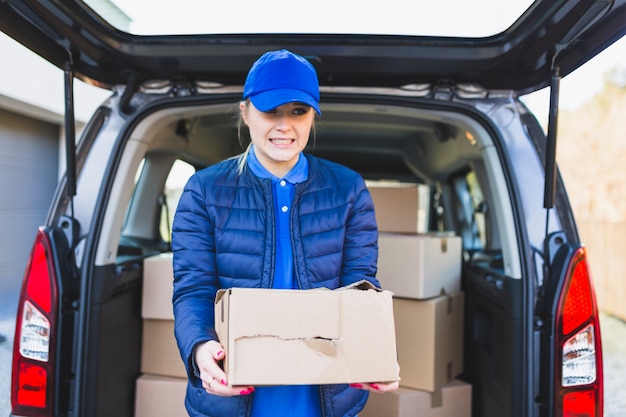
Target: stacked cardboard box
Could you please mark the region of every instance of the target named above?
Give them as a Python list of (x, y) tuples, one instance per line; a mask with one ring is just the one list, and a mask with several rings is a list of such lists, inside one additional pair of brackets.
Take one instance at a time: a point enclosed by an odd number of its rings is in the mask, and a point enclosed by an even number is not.
[(142, 354), (141, 361), (141, 372), (149, 374), (171, 377), (186, 378), (186, 371), (180, 356), (174, 335), (174, 320), (172, 303), (173, 281), (172, 253), (165, 253), (144, 259), (144, 278), (142, 308), (143, 328)]
[[(384, 289), (394, 293), (390, 308), (388, 301), (380, 303), (393, 322), (392, 330), (384, 339), (395, 339), (395, 346), (387, 344), (397, 350), (397, 361), (400, 366), (401, 389), (391, 393), (371, 395), (362, 417), (426, 416), (431, 417), (469, 417), (471, 413), (471, 386), (457, 379), (463, 368), (463, 294), (460, 289), (461, 242), (459, 237), (449, 235), (416, 233), (421, 230), (419, 212), (419, 191), (414, 187), (395, 187), (391, 190), (372, 189), (380, 233), (379, 278)], [(173, 279), (171, 254), (163, 254), (144, 260), (144, 289), (142, 311), (144, 322), (141, 370), (143, 374), (137, 381), (136, 416), (184, 415), (185, 370), (174, 339), (171, 297)], [(311, 330), (311, 335), (280, 333), (290, 328), (283, 323), (273, 330), (280, 337), (251, 339), (229, 314), (240, 308), (249, 308), (250, 300), (233, 302), (238, 290), (221, 294), (216, 307), (226, 332), (244, 332), (240, 340), (260, 344), (287, 342), (298, 346), (295, 350), (312, 349), (327, 355), (314, 355), (327, 363), (319, 369), (339, 370), (329, 353), (342, 351), (334, 341), (342, 340), (340, 326)], [(318, 383), (389, 379), (395, 376), (355, 375), (333, 379), (318, 374), (308, 382)], [(285, 297), (285, 302), (270, 301), (272, 308), (282, 306), (293, 312), (294, 302)], [(340, 296), (333, 301), (325, 301), (327, 308), (314, 311), (336, 311), (331, 307), (342, 303)], [(379, 375), (386, 375), (394, 364), (389, 362)], [(386, 291), (376, 293), (381, 300), (391, 295)], [(303, 318), (293, 321), (300, 323), (309, 323), (310, 319)], [(274, 384), (278, 381), (255, 381), (259, 384)], [(272, 329), (263, 329), (263, 335), (272, 334)], [(297, 317), (292, 314), (282, 314), (282, 318)], [(380, 338), (369, 346), (381, 345)], [(326, 298), (323, 290), (316, 297)], [(368, 311), (357, 306), (354, 311)], [(223, 306), (228, 314), (221, 315)], [(274, 321), (263, 319), (262, 324)], [(366, 365), (355, 369), (372, 368)], [(373, 320), (362, 320), (369, 325)], [(380, 332), (367, 332), (379, 336)], [(263, 372), (270, 376), (276, 372)], [(235, 381), (238, 376), (229, 374)], [(246, 360), (241, 355), (239, 363)], [(307, 382), (294, 380), (289, 383)], [(319, 320), (329, 323), (333, 320)], [(232, 351), (230, 357), (238, 354)]]
[(388, 233), (381, 231), (379, 235), (379, 241), (378, 278), (382, 287), (392, 292), (398, 297), (414, 299), (426, 299), (445, 294), (452, 294), (461, 291), (461, 237), (443, 234), (410, 234)]
[(398, 297), (414, 299), (426, 299), (445, 294), (452, 294), (461, 290), (461, 270), (462, 248), (461, 238), (450, 232), (425, 232), (425, 213), (420, 198), (420, 187), (415, 185), (377, 186), (370, 184), (369, 189), (374, 203), (379, 234), (379, 253), (377, 277), (383, 288), (392, 292)]
[(379, 230), (391, 233), (417, 233), (426, 231), (426, 216), (424, 211), (420, 206), (420, 190), (419, 186), (399, 184), (380, 186), (369, 184), (369, 190), (375, 205), (377, 226)]
[(142, 302), (143, 331), (142, 336), (141, 375), (136, 382), (137, 391), (135, 405), (135, 417), (166, 417), (187, 415), (184, 405), (185, 390), (187, 383), (186, 371), (178, 350), (174, 334), (174, 320), (172, 304), (173, 280), (172, 253), (165, 253), (144, 259), (144, 272)]
[(424, 219), (420, 218), (420, 194), (418, 186), (404, 186), (391, 187), (369, 187), (374, 201), (379, 231), (379, 259), (377, 276), (383, 288), (393, 293), (394, 314), (401, 381), (401, 389), (395, 392), (377, 395), (372, 394), (362, 415), (366, 417), (405, 417), (412, 416), (467, 417), (471, 415), (471, 385), (456, 379), (463, 371), (463, 343), (464, 295), (461, 289), (462, 242), (460, 237), (447, 233), (424, 233)]
[(184, 404), (187, 383), (186, 379), (147, 374), (143, 374), (136, 380), (136, 391), (135, 412), (134, 417), (182, 417), (188, 415), (185, 409)]
[(358, 417), (471, 417), (471, 411), (469, 406), (471, 402), (472, 386), (460, 380), (455, 380), (445, 385), (435, 394), (423, 391), (401, 387), (396, 391), (381, 394), (371, 393), (364, 409), (360, 412)]
[(454, 379), (463, 371), (463, 292), (450, 295), (446, 295), (424, 300), (418, 300), (395, 298), (393, 302), (398, 352), (398, 359), (400, 366), (401, 385), (405, 387), (435, 392)]

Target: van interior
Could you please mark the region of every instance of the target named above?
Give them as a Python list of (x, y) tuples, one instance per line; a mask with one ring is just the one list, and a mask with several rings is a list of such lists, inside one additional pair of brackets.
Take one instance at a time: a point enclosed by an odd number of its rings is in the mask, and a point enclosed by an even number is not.
[[(429, 237), (441, 248), (441, 239), (456, 238), (459, 248), (453, 259), (445, 258), (454, 272), (464, 302), (458, 317), (461, 333), (437, 349), (455, 351), (460, 357), (436, 371), (444, 375), (432, 391), (438, 392), (453, 380), (468, 387), (466, 408), (472, 417), (527, 416), (519, 395), (526, 378), (535, 376), (522, 368), (526, 328), (523, 303), (525, 290), (506, 172), (494, 132), (472, 107), (450, 101), (435, 108), (431, 102), (390, 96), (386, 99), (336, 94), (325, 100), (306, 152), (341, 163), (361, 173), (370, 188), (402, 188), (415, 192), (414, 204), (393, 208), (399, 212), (411, 210), (414, 221), (407, 231), (387, 231), (382, 225), (396, 214), (382, 213), (382, 202), (375, 201), (380, 236), (408, 235)], [(163, 258), (162, 274), (171, 274), (170, 231), (177, 203), (186, 181), (193, 172), (240, 153), (248, 146), (244, 135), (240, 138), (236, 117), (237, 97), (226, 94), (217, 101), (189, 104), (156, 110), (136, 122), (133, 129), (118, 138), (123, 156), (114, 170), (94, 264), (97, 279), (91, 291), (89, 318), (95, 333), (90, 336), (88, 383), (98, 388), (86, 391), (95, 416), (138, 416), (143, 389), (138, 382), (142, 377), (171, 378), (183, 387), (182, 362), (175, 346), (171, 320), (144, 316), (145, 293), (157, 280), (146, 272), (148, 261)], [(397, 264), (393, 274), (412, 281), (420, 271)], [(500, 104), (511, 112), (526, 112), (517, 102), (504, 97)], [(400, 362), (402, 379), (406, 382), (411, 371)], [(445, 292), (427, 296), (429, 300), (451, 296)], [(419, 319), (404, 317), (403, 329)], [(161, 305), (166, 315), (172, 310), (166, 299)], [(148, 323), (160, 328), (146, 335)], [(404, 355), (428, 355), (415, 349)], [(424, 263), (441, 261), (437, 256), (425, 259)], [(437, 276), (429, 275), (418, 279), (439, 280)], [(380, 244), (381, 259), (387, 247)]]

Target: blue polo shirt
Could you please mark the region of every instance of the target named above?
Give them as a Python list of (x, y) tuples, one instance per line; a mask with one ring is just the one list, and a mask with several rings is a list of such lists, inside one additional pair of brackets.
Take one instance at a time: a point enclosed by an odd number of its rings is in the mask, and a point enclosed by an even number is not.
[[(270, 178), (272, 182), (273, 205), (275, 214), (276, 246), (275, 271), (272, 288), (279, 289), (297, 289), (298, 285), (294, 278), (294, 268), (290, 229), (290, 222), (293, 199), (296, 185), (306, 180), (308, 176), (308, 162), (305, 156), (301, 155), (295, 166), (282, 178), (278, 178), (265, 169), (258, 160), (252, 147), (248, 155), (247, 165), (258, 178)], [(294, 386), (272, 386), (256, 387), (253, 396), (251, 417), (289, 417), (293, 416), (306, 417), (321, 417), (321, 405), (319, 385), (296, 385)]]

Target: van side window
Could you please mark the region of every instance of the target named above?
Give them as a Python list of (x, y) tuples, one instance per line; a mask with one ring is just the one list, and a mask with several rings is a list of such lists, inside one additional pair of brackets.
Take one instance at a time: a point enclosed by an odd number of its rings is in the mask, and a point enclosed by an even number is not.
[(463, 245), (466, 250), (473, 251), (479, 251), (484, 249), (487, 245), (487, 231), (486, 204), (484, 203), (483, 194), (474, 171), (468, 171), (466, 174), (457, 176), (452, 179), (451, 183), (453, 191), (456, 209), (454, 211), (454, 221), (456, 225), (457, 232), (463, 237)]
[(145, 256), (170, 250), (171, 236), (171, 226), (178, 202), (188, 178), (195, 172), (195, 168), (189, 163), (179, 160), (175, 156), (168, 154), (155, 153), (146, 155), (144, 159), (139, 163), (135, 176), (133, 193), (126, 210), (126, 214), (118, 249), (118, 256)]
[(195, 173), (195, 168), (190, 164), (181, 160), (176, 160), (173, 164), (165, 183), (165, 187), (161, 196), (161, 212), (159, 232), (164, 242), (171, 243), (171, 227), (178, 203), (186, 183), (191, 176)]
[(470, 171), (465, 177), (472, 206), (472, 231), (474, 239), (472, 246), (473, 249), (482, 249), (487, 246), (486, 237), (486, 218), (487, 212), (483, 194), (476, 177), (474, 171)]

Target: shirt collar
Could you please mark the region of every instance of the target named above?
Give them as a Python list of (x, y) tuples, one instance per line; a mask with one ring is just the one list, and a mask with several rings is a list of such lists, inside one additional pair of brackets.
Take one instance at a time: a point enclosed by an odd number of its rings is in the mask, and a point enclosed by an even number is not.
[[(308, 161), (302, 152), (295, 166), (282, 178), (292, 184), (295, 184), (303, 182), (308, 178)], [(279, 181), (280, 179), (267, 170), (259, 161), (255, 154), (253, 145), (251, 147), (249, 153), (248, 151), (247, 165), (256, 176), (260, 178), (270, 178), (274, 181)]]

